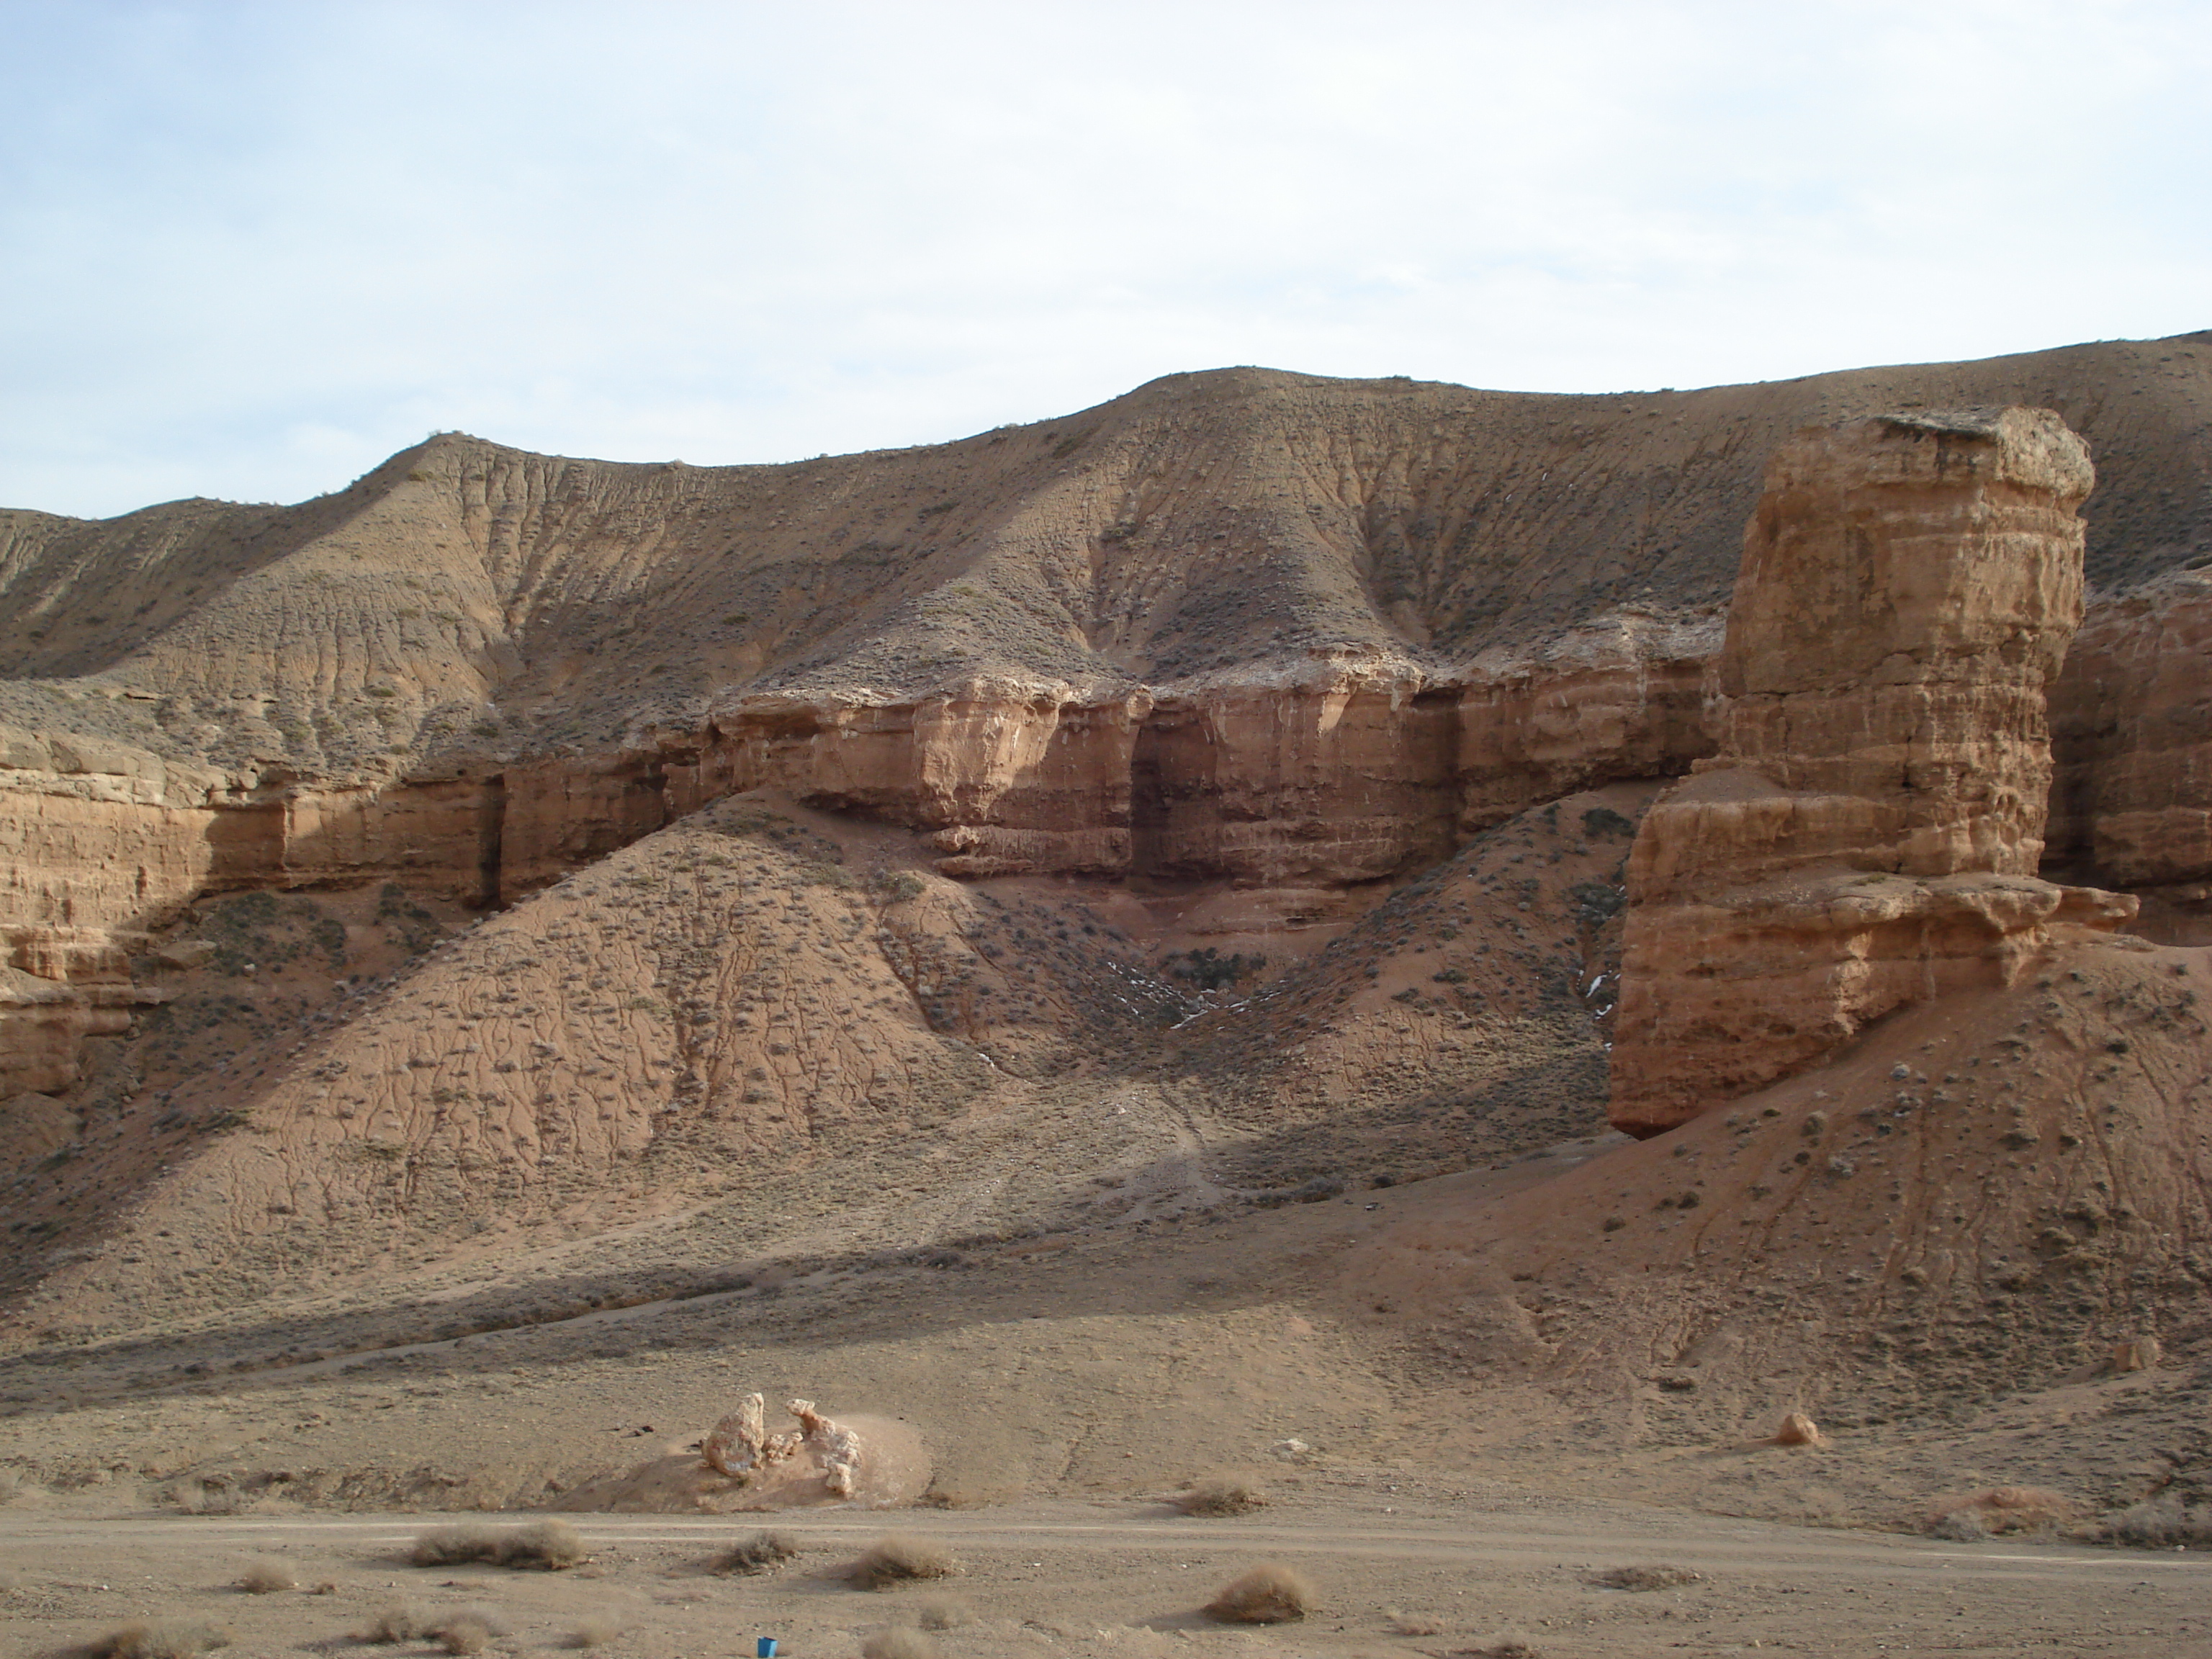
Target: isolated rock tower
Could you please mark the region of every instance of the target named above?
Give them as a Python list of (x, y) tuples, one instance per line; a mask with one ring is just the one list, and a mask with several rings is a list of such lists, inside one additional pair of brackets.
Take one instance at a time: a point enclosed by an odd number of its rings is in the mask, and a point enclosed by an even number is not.
[(2094, 477), (2085, 444), (2052, 412), (2018, 407), (1875, 416), (1801, 433), (1773, 454), (1746, 539), (1712, 711), (1718, 750), (1650, 811), (1631, 851), (1620, 1011), (1613, 1058), (1612, 1121), (1633, 1134), (1659, 1133), (1711, 1106), (1802, 1069), (1894, 1009), (1970, 985), (2011, 982), (2057, 924), (2112, 927), (2134, 915), (2135, 900), (2038, 879), (2051, 770), (2045, 697), (2081, 615), (2084, 528), (2076, 513)]

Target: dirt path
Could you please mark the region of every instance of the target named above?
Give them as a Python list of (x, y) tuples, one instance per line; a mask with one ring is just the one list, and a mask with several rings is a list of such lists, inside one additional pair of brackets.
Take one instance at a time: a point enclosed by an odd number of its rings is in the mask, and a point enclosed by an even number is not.
[[(957, 1595), (961, 1650), (989, 1656), (1217, 1647), (1224, 1653), (1455, 1654), (1519, 1638), (1546, 1656), (1747, 1652), (2009, 1654), (2039, 1647), (2077, 1654), (2212, 1655), (2212, 1562), (2202, 1557), (2122, 1553), (2000, 1541), (1972, 1546), (1705, 1519), (1611, 1504), (1492, 1505), (1480, 1499), (1400, 1514), (1389, 1506), (1303, 1504), (1237, 1520), (1196, 1522), (1151, 1505), (1036, 1503), (980, 1513), (821, 1511), (766, 1517), (799, 1546), (793, 1566), (770, 1578), (726, 1580), (703, 1572), (703, 1559), (752, 1528), (750, 1522), (653, 1516), (577, 1516), (593, 1562), (575, 1574), (543, 1575), (404, 1566), (406, 1547), (428, 1525), (483, 1516), (302, 1515), (218, 1518), (11, 1512), (0, 1560), (9, 1574), (0, 1629), (17, 1652), (40, 1653), (133, 1615), (184, 1614), (232, 1623), (243, 1656), (319, 1647), (395, 1600), (492, 1601), (516, 1630), (515, 1647), (556, 1644), (587, 1617), (622, 1626), (613, 1653), (726, 1651), (740, 1637), (779, 1632), (793, 1655), (845, 1659), (871, 1628), (914, 1619), (932, 1589)], [(1317, 1587), (1316, 1614), (1297, 1626), (1254, 1633), (1217, 1626), (1195, 1610), (1226, 1577), (1263, 1558), (1289, 1563)], [(881, 1595), (854, 1594), (840, 1581), (840, 1566), (888, 1529), (942, 1547), (964, 1565), (950, 1583)], [(279, 1562), (325, 1595), (240, 1595), (227, 1584), (252, 1562)], [(1600, 1575), (1632, 1565), (1686, 1569), (1693, 1580), (1647, 1594), (1601, 1587)]]

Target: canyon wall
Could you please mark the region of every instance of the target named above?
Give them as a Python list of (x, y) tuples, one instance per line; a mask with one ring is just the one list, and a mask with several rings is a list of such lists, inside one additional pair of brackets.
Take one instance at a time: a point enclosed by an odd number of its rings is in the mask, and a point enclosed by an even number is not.
[(2052, 795), (2054, 852), (2116, 885), (2154, 890), (2163, 908), (2192, 917), (2200, 939), (2212, 892), (2212, 574), (2181, 571), (2094, 610), (2079, 634), (2052, 697), (2051, 718), (2058, 775)]
[[(1259, 926), (1279, 893), (1352, 889), (1415, 871), (1528, 805), (1616, 779), (1676, 776), (1715, 749), (1706, 718), (1744, 520), (1778, 436), (1864, 409), (2030, 404), (2057, 410), (2095, 442), (2103, 481), (2088, 506), (2087, 569), (2106, 589), (2056, 691), (2055, 858), (2212, 911), (2212, 709), (2197, 693), (2212, 538), (2212, 336), (1696, 391), (1567, 398), (1240, 369), (1166, 377), (1091, 410), (940, 445), (768, 466), (629, 465), (527, 454), (451, 433), (404, 453), (331, 495), (290, 507), (178, 501), (100, 524), (0, 510), (0, 928), (15, 1025), (51, 1032), (112, 1024), (160, 985), (143, 940), (209, 892), (388, 880), (477, 906), (507, 902), (726, 794), (756, 787), (915, 829), (953, 877), (1044, 872), (1237, 884)], [(1961, 720), (1995, 719), (1990, 736), (1917, 763), (1972, 776), (2001, 761), (2016, 799), (1959, 798), (1956, 817), (1910, 827), (1931, 848), (2027, 860), (2036, 778), (2016, 763), (2021, 708), (1987, 690)], [(1889, 836), (1898, 802), (1871, 800), (1840, 838)], [(57, 1066), (7, 1066), (38, 1041), (0, 1043), (0, 1090)], [(1798, 692), (1728, 714), (1801, 720)], [(1735, 733), (1759, 754), (1795, 752), (1783, 736)]]
[(1613, 1062), (1613, 1121), (1638, 1135), (1662, 1132), (1719, 1103), (1802, 1069), (1898, 1007), (1973, 985), (2009, 984), (2058, 924), (2113, 925), (2134, 915), (2134, 900), (2039, 878), (2051, 769), (2045, 698), (2081, 615), (2081, 502), (2094, 479), (2086, 447), (2050, 411), (2012, 409), (1879, 416), (1806, 432), (1776, 452), (1750, 526), (1719, 665), (1718, 756), (1702, 761), (1647, 814), (1630, 854), (1622, 987)]

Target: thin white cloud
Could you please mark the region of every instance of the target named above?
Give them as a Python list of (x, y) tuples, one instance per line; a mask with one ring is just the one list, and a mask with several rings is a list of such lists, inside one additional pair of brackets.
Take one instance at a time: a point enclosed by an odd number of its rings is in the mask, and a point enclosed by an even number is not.
[(288, 500), (330, 488), (435, 427), (567, 453), (739, 462), (921, 441), (1080, 408), (1159, 374), (1231, 362), (1567, 391), (1717, 382), (2203, 327), (2212, 264), (2206, 192), (2212, 15), (2199, 4), (1832, 4), (931, 5), (3, 5), (0, 161), (0, 501), (101, 514), (186, 492)]

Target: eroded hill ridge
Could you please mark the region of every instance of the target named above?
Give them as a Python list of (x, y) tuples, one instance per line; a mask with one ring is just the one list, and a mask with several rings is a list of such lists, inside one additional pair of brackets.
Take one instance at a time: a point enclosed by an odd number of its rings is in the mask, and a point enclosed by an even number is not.
[[(1175, 1445), (1273, 1444), (1286, 1398), (1347, 1443), (1387, 1414), (1344, 1406), (1347, 1365), (1412, 1407), (1424, 1455), (1618, 1400), (1623, 1447), (1711, 1443), (1789, 1408), (1865, 1426), (2201, 1344), (2212, 1238), (2203, 1158), (2211, 801), (2200, 642), (2212, 613), (2209, 340), (2199, 337), (1700, 393), (1572, 400), (1239, 372), (1170, 379), (1071, 420), (931, 449), (769, 469), (614, 468), (437, 438), (326, 500), (283, 510), (185, 502), (98, 526), (16, 514), (0, 523), (0, 623), (22, 677), (0, 683), (0, 1402), (76, 1402), (167, 1444), (168, 1400), (222, 1386), (323, 1388), (427, 1362), (501, 1374), (657, 1354), (710, 1422), (728, 1410), (710, 1354), (806, 1352), (805, 1396), (910, 1413), (944, 1476), (1110, 1486), (1168, 1443), (1147, 1392), (1054, 1395), (946, 1358), (1039, 1317), (1035, 1285), (1168, 1357), (1203, 1326), (1248, 1382), (1289, 1339), (1281, 1398), (1201, 1384), (1176, 1398)], [(376, 1446), (145, 1455), (145, 1469), (292, 1482), (302, 1501), (544, 1503), (621, 1475), (562, 1405), (404, 1468)]]
[(1739, 538), (1766, 453), (1791, 429), (1855, 410), (2020, 404), (2056, 409), (2100, 451), (2105, 482), (2087, 508), (2093, 602), (2080, 649), (2054, 689), (2053, 860), (2192, 907), (2212, 871), (2212, 787), (2191, 688), (2212, 545), (2212, 346), (2192, 336), (1707, 392), (1564, 398), (1237, 370), (1169, 378), (1075, 417), (940, 446), (774, 467), (623, 466), (522, 454), (455, 435), (433, 438), (336, 495), (292, 509), (185, 501), (95, 525), (21, 512), (0, 516), (0, 769), (5, 1089), (67, 1087), (83, 1037), (122, 1030), (146, 995), (127, 963), (199, 895), (384, 880), (476, 905), (508, 902), (712, 799), (758, 787), (926, 830), (944, 872), (963, 878), (1040, 872), (1231, 882), (1306, 907), (1311, 894), (1406, 877), (1525, 808), (1608, 780), (1676, 775), (1712, 750), (1704, 711)]

